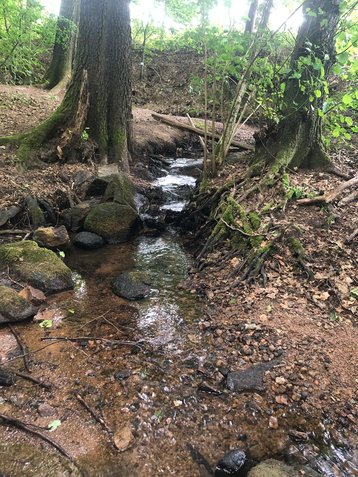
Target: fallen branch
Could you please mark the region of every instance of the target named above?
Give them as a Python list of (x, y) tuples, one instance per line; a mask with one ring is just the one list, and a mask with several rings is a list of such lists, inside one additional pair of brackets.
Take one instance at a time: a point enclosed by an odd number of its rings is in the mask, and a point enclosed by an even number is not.
[(347, 242), (347, 244), (354, 240), (355, 237), (358, 236), (358, 228), (356, 228), (353, 232), (345, 241), (346, 244)]
[(24, 379), (32, 382), (48, 390), (52, 390), (52, 386), (51, 385), (44, 382), (24, 373), (19, 372), (17, 371), (11, 370), (12, 373)]
[(28, 357), (26, 353), (26, 348), (24, 344), (20, 335), (14, 327), (9, 323), (8, 326), (10, 330), (14, 336), (16, 340), (18, 345), (21, 350), (24, 363), (24, 366), (27, 372), (31, 373)]
[(113, 435), (113, 432), (108, 426), (100, 415), (88, 405), (82, 396), (78, 394), (74, 395), (77, 399), (85, 408), (92, 416), (105, 430), (108, 434)]
[[(196, 127), (187, 125), (181, 122), (174, 120), (170, 119), (166, 116), (155, 113), (152, 113), (152, 117), (157, 120), (165, 123), (173, 127), (187, 131), (192, 132), (202, 137), (206, 135), (211, 138), (218, 139), (222, 138), (220, 134), (214, 133), (207, 131), (205, 134), (205, 131)], [(232, 146), (243, 149), (247, 150), (254, 151), (254, 146), (233, 140), (231, 143)]]
[(5, 235), (22, 234), (24, 235), (31, 234), (31, 231), (27, 230), (15, 229), (8, 229), (6, 230), (0, 230), (0, 235)]
[(42, 336), (41, 341), (45, 341), (52, 340), (70, 342), (93, 341), (100, 341), (104, 342), (108, 344), (131, 346), (134, 346), (140, 348), (139, 342), (128, 341), (124, 340), (114, 340), (106, 338), (101, 338), (93, 336), (85, 336), (83, 337), (43, 337)]
[(48, 436), (37, 430), (32, 429), (33, 424), (28, 424), (16, 418), (2, 414), (0, 414), (0, 419), (5, 423), (13, 426), (25, 431), (38, 437), (43, 440), (49, 444), (57, 450), (64, 456), (72, 462), (74, 461), (68, 452)]
[(297, 203), (300, 205), (328, 204), (332, 202), (340, 196), (345, 190), (358, 185), (358, 176), (356, 176), (351, 179), (341, 184), (335, 189), (330, 192), (324, 194), (313, 198), (307, 198), (298, 200)]

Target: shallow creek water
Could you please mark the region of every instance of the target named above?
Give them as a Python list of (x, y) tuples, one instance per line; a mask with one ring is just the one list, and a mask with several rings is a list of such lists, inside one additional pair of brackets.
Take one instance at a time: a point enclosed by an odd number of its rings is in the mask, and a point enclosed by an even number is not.
[[(239, 447), (248, 448), (256, 460), (277, 456), (285, 456), (296, 462), (308, 464), (322, 475), (348, 477), (357, 475), (352, 455), (344, 448), (335, 447), (319, 421), (311, 417), (283, 416), (281, 428), (273, 434), (267, 427), (267, 418), (262, 418), (261, 411), (246, 413), (247, 403), (256, 402), (254, 409), (264, 408), (263, 398), (257, 395), (252, 399), (245, 396), (198, 394), (197, 385), (214, 366), (217, 353), (212, 343), (201, 340), (196, 324), (205, 312), (204, 304), (199, 301), (195, 291), (188, 292), (182, 286), (191, 265), (191, 258), (175, 230), (169, 228), (159, 236), (142, 235), (127, 244), (109, 245), (95, 252), (72, 249), (66, 255), (66, 262), (74, 272), (76, 279), (76, 290), (52, 297), (50, 305), (64, 315), (53, 329), (45, 330), (31, 323), (22, 325), (19, 329), (30, 349), (38, 349), (46, 344), (42, 339), (48, 337), (84, 337), (78, 342), (57, 342), (31, 357), (35, 374), (54, 385), (50, 393), (29, 385), (16, 390), (16, 386), (6, 391), (0, 401), (0, 412), (22, 412), (22, 418), (44, 428), (54, 419), (60, 419), (62, 424), (51, 436), (74, 457), (74, 465), (34, 438), (6, 428), (0, 441), (0, 475), (7, 477), (34, 476), (39, 477), (84, 476), (97, 477), (152, 477), (157, 476), (198, 477), (211, 475), (217, 461), (231, 448)], [(193, 188), (200, 161), (193, 159), (169, 160), (162, 176), (152, 184), (165, 192), (167, 198), (158, 211), (179, 211), (184, 207), (189, 188)], [(119, 272), (133, 270), (143, 273), (151, 288), (151, 296), (140, 302), (132, 303), (115, 296), (110, 289), (110, 282)], [(297, 426), (317, 436), (315, 445), (303, 443), (288, 451), (287, 430)], [(114, 433), (109, 436), (75, 398), (79, 393), (104, 419)], [(118, 452), (113, 445), (114, 436), (120, 441), (128, 429), (133, 433), (126, 452)], [(42, 404), (48, 404), (55, 410), (51, 416), (38, 415)], [(188, 445), (205, 456), (206, 464), (194, 456)], [(114, 341), (99, 341), (96, 337)]]

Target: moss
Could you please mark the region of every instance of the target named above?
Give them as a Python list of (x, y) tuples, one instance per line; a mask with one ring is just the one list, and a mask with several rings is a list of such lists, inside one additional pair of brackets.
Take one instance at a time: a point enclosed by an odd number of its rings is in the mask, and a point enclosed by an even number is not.
[(129, 205), (134, 209), (134, 188), (132, 183), (127, 175), (123, 173), (121, 173), (112, 178), (106, 189), (103, 197), (104, 201), (109, 201), (111, 200), (119, 204), (125, 205)]
[(260, 212), (260, 215), (263, 215), (269, 213), (271, 209), (272, 209), (274, 205), (274, 201), (272, 200), (268, 202), (263, 206), (263, 207)]
[(54, 252), (40, 247), (33, 241), (24, 241), (0, 245), (0, 269), (4, 269), (9, 268), (11, 274), (15, 275), (20, 279), (45, 292), (52, 293), (68, 289), (73, 287), (73, 283), (70, 270)]
[(249, 212), (249, 219), (253, 230), (255, 231), (259, 229), (261, 224), (261, 220), (259, 214), (256, 212), (253, 211)]
[(305, 250), (301, 242), (295, 237), (291, 236), (289, 240), (290, 247), (293, 254), (294, 255), (300, 258), (304, 258), (306, 254)]
[(14, 290), (8, 287), (0, 286), (0, 323), (13, 322), (19, 321), (28, 318), (36, 313), (36, 308), (31, 305), (27, 300), (23, 298)]

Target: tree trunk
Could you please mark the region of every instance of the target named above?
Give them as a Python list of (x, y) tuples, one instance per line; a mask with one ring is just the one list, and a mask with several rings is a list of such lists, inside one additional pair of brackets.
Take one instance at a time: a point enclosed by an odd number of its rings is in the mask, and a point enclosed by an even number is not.
[(63, 159), (74, 148), (76, 137), (80, 144), (83, 129), (88, 127), (88, 135), (98, 146), (98, 158), (103, 163), (112, 162), (117, 164), (121, 170), (128, 171), (128, 157), (131, 144), (131, 40), (129, 6), (129, 0), (80, 0), (80, 17), (78, 37), (74, 63), (73, 76), (62, 103), (51, 117), (31, 131), (16, 137), (0, 138), (0, 144), (19, 144), (18, 155), (25, 163), (31, 161), (40, 148), (55, 143), (58, 158)]
[(45, 76), (46, 85), (47, 89), (51, 89), (55, 87), (59, 84), (67, 83), (71, 77), (74, 52), (77, 34), (77, 26), (79, 14), (79, 0), (62, 0), (60, 11), (57, 23), (56, 34), (51, 64)]
[(273, 4), (273, 0), (266, 0), (263, 6), (263, 8), (259, 26), (260, 30), (266, 30), (268, 26), (269, 21), (272, 8)]
[(245, 29), (245, 33), (252, 33), (254, 30), (256, 17), (258, 6), (258, 0), (252, 0), (250, 4), (247, 21), (246, 20)]
[(273, 163), (273, 173), (288, 166), (292, 168), (317, 168), (330, 166), (330, 162), (324, 151), (322, 140), (322, 107), (327, 87), (326, 81), (335, 60), (335, 36), (339, 19), (339, 8), (340, 0), (323, 0), (317, 1), (309, 0), (304, 3), (304, 21), (299, 30), (291, 60), (291, 68), (290, 77), (287, 81), (284, 97), (283, 117), (278, 125), (277, 131), (269, 136), (265, 141), (257, 143), (257, 154), (255, 160), (256, 166), (262, 162), (262, 157), (266, 162)]

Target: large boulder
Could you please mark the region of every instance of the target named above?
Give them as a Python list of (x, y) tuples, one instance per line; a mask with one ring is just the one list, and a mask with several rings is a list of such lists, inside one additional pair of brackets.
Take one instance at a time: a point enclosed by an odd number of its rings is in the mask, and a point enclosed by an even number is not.
[(89, 201), (84, 201), (73, 207), (68, 209), (66, 209), (62, 212), (62, 216), (64, 223), (68, 229), (74, 232), (78, 232), (82, 227), (83, 229), (84, 222), (88, 214), (97, 202)]
[(44, 248), (40, 248), (35, 241), (23, 241), (21, 242), (10, 243), (0, 245), (0, 270), (5, 270), (9, 269), (10, 274), (20, 280), (26, 282), (32, 286), (41, 290), (47, 294), (54, 293), (73, 288), (74, 284), (71, 275), (71, 271), (54, 252)]
[(113, 202), (114, 203), (104, 203), (96, 205), (89, 213), (86, 218), (84, 224), (84, 230), (95, 233), (99, 235), (111, 243), (125, 242), (130, 236), (139, 222), (139, 217), (136, 211), (128, 205), (124, 205)]
[(122, 272), (113, 280), (112, 285), (112, 289), (115, 294), (119, 296), (128, 300), (136, 300), (143, 299), (149, 295), (150, 291), (150, 287), (142, 281), (141, 277), (135, 272)]
[(255, 467), (249, 472), (248, 477), (299, 477), (302, 475), (299, 470), (297, 470), (283, 463), (283, 462), (272, 459), (270, 459), (261, 463)]
[(39, 244), (42, 247), (53, 249), (60, 249), (62, 250), (68, 248), (71, 242), (66, 228), (63, 224), (62, 226), (58, 227), (41, 227), (36, 230), (33, 235), (33, 240)]
[(43, 212), (38, 203), (37, 199), (31, 196), (27, 196), (25, 199), (25, 202), (30, 220), (31, 224), (35, 227), (43, 226), (46, 222), (45, 216)]
[(13, 323), (27, 319), (35, 315), (38, 309), (29, 302), (18, 294), (14, 289), (4, 286), (0, 286), (0, 324), (7, 323)]
[(79, 248), (90, 250), (98, 249), (104, 245), (104, 241), (102, 237), (94, 233), (90, 232), (78, 232), (73, 239), (73, 244)]

